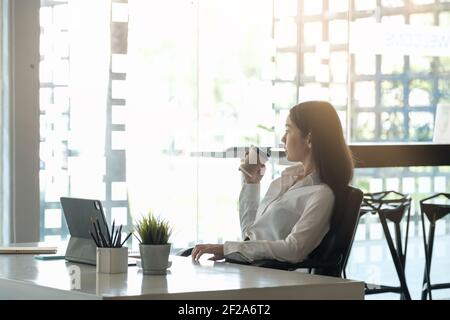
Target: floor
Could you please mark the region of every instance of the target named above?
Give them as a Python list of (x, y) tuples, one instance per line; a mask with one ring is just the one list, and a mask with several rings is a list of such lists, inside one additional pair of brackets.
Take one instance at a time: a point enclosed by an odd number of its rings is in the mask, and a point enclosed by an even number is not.
[[(352, 250), (347, 267), (347, 277), (350, 279), (356, 279), (375, 284), (398, 285), (398, 278), (385, 239), (378, 240), (367, 240), (355, 241)], [(406, 267), (406, 277), (407, 283), (412, 299), (420, 299), (425, 262), (423, 242), (422, 237), (409, 238), (408, 245)], [(450, 235), (435, 236), (431, 274), (431, 280), (433, 284), (445, 282), (450, 282)], [(399, 299), (399, 295), (392, 293), (386, 293), (382, 294), (370, 295), (365, 296), (367, 300), (390, 299)], [(441, 290), (433, 290), (433, 299), (450, 299), (450, 289), (443, 289)]]

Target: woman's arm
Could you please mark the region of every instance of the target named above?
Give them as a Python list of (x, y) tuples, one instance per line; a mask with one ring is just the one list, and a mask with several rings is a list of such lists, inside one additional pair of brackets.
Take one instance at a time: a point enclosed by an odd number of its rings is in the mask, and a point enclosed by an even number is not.
[(260, 183), (250, 184), (244, 183), (241, 190), (239, 198), (239, 211), (241, 231), (242, 239), (246, 238), (247, 229), (254, 223), (260, 200)]
[(240, 169), (242, 171), (243, 183), (239, 198), (239, 213), (242, 239), (246, 239), (247, 235), (247, 229), (254, 223), (260, 200), (260, 182), (265, 172), (265, 167), (264, 163), (259, 163), (251, 166), (253, 170), (251, 173), (243, 168), (248, 168), (249, 164), (249, 154), (247, 151), (245, 158), (241, 164)]
[(259, 240), (240, 242), (225, 242), (224, 249), (224, 255), (234, 252), (239, 252), (250, 260), (269, 259), (275, 259), (281, 261), (293, 262), (293, 263), (302, 261), (319, 245), (329, 229), (334, 202), (334, 196), (330, 188), (325, 188), (315, 193), (309, 198), (303, 213), (300, 218), (294, 226), (291, 232), (285, 239), (273, 241)]

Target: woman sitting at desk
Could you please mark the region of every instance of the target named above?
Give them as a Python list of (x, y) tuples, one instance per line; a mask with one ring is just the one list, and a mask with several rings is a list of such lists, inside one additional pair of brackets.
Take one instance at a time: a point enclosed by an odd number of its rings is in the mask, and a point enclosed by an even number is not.
[(244, 256), (247, 260), (273, 259), (295, 263), (304, 260), (320, 243), (329, 229), (335, 200), (349, 183), (353, 174), (353, 160), (349, 149), (345, 142), (339, 118), (333, 106), (326, 102), (313, 101), (300, 104), (292, 108), (286, 121), (286, 131), (282, 139), (288, 160), (299, 163), (283, 171), (280, 178), (275, 179), (260, 203), (260, 182), (264, 173), (264, 164), (260, 164), (258, 172), (252, 175), (246, 175), (239, 199), (239, 209), (242, 237), (247, 241), (228, 241), (223, 244), (199, 244), (192, 250), (192, 258), (198, 261), (203, 254), (213, 254), (212, 260), (219, 260), (237, 252)]

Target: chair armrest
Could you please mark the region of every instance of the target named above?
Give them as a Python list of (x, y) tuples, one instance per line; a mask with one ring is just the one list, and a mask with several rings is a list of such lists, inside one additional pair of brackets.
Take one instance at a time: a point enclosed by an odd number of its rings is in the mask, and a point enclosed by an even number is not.
[(293, 263), (285, 262), (274, 260), (267, 259), (263, 260), (258, 260), (253, 262), (252, 265), (260, 267), (270, 268), (282, 270), (286, 270), (290, 271), (298, 269), (328, 268), (336, 266), (341, 260), (337, 258), (335, 259), (331, 259), (328, 261), (323, 261), (312, 259), (305, 259), (304, 261), (297, 263)]
[[(252, 262), (246, 261), (238, 256), (230, 255), (225, 258), (225, 262), (246, 265), (268, 268), (291, 271), (293, 270), (300, 269), (328, 268), (334, 268), (341, 262), (342, 258), (339, 256), (326, 261), (310, 258), (298, 263), (294, 263), (286, 262), (270, 259), (257, 260)], [(190, 255), (193, 249), (194, 248), (186, 248), (188, 249), (183, 249), (176, 253), (176, 255), (186, 257)]]

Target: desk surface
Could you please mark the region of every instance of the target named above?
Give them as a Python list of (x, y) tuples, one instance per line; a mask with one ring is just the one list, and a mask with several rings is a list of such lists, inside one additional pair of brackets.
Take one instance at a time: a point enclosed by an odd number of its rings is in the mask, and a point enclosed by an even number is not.
[(192, 262), (190, 258), (171, 256), (172, 265), (166, 276), (144, 276), (138, 267), (130, 266), (126, 274), (97, 274), (95, 266), (67, 262), (63, 260), (39, 260), (28, 254), (0, 254), (0, 299), (166, 299), (363, 299), (363, 283), (344, 279), (311, 275), (299, 272), (292, 272), (203, 260), (199, 263)]

